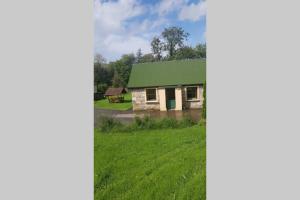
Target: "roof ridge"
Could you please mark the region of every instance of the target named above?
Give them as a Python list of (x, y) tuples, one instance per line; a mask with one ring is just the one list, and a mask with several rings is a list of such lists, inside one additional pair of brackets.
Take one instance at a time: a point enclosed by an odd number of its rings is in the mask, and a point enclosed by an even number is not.
[(172, 60), (158, 61), (150, 62), (136, 63), (132, 64), (134, 65), (147, 64), (151, 63), (152, 64), (166, 62), (182, 61), (186, 61), (189, 60), (187, 61), (197, 60), (201, 60), (205, 61), (207, 59), (203, 58), (193, 58), (191, 59), (187, 58), (187, 59)]

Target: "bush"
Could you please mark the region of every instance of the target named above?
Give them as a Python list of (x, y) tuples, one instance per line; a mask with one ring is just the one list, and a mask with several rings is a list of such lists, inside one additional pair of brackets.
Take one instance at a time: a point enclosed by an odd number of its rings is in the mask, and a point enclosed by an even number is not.
[(137, 117), (135, 117), (134, 121), (131, 126), (130, 128), (134, 130), (151, 129), (155, 129), (155, 128), (157, 124), (154, 119), (148, 116), (147, 116), (143, 118)]
[(206, 119), (203, 118), (201, 119), (200, 120), (198, 123), (199, 126), (206, 126)]
[(115, 129), (116, 131), (121, 129), (124, 125), (119, 121), (114, 119), (115, 118), (110, 118), (104, 117), (106, 118), (102, 118), (100, 125), (100, 130), (103, 132), (113, 132)]
[(178, 122), (176, 119), (172, 118), (164, 118), (158, 122), (160, 126), (160, 128), (177, 128), (179, 123)]
[(140, 130), (147, 130), (162, 129), (166, 129), (170, 128), (174, 129), (179, 128), (184, 128), (192, 126), (196, 124), (190, 117), (185, 117), (181, 120), (177, 120), (174, 118), (169, 118), (169, 117), (158, 120), (156, 120), (148, 116), (147, 116), (143, 118), (137, 117), (135, 117), (134, 122), (129, 125), (124, 125), (119, 121), (113, 118), (103, 118), (100, 124), (100, 130), (105, 133), (110, 132), (130, 132)]
[(112, 103), (123, 103), (124, 101), (124, 97), (122, 96), (109, 96), (108, 99), (109, 102)]
[(183, 128), (186, 127), (192, 126), (196, 124), (192, 119), (193, 118), (189, 117), (186, 116), (180, 121), (179, 126)]
[(205, 119), (206, 119), (206, 81), (203, 86), (203, 99), (202, 114), (202, 118)]
[(104, 97), (103, 93), (102, 93), (96, 92), (98, 93), (94, 93), (94, 101), (100, 100), (104, 98)]

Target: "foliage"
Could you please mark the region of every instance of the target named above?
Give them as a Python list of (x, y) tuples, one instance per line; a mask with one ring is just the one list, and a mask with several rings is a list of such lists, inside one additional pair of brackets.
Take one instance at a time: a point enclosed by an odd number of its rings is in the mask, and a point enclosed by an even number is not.
[(141, 57), (140, 62), (140, 63), (153, 62), (155, 61), (155, 56), (154, 58), (153, 54), (149, 53), (150, 54), (146, 54)]
[(175, 129), (180, 128), (184, 128), (192, 126), (196, 124), (191, 118), (187, 117), (184, 118), (180, 120), (176, 120), (175, 118), (167, 117), (162, 119), (158, 119), (156, 120), (149, 116), (147, 116), (143, 118), (137, 117), (135, 117), (134, 122), (128, 125), (125, 125), (120, 123), (116, 123), (116, 124), (112, 123), (110, 128), (108, 129), (103, 130), (101, 129), (102, 132), (129, 132), (141, 130), (148, 130), (163, 129), (170, 128)]
[(96, 54), (94, 57), (94, 63), (98, 63), (102, 64), (106, 63), (106, 59), (100, 54)]
[(190, 59), (197, 58), (197, 56), (196, 51), (191, 47), (185, 46), (177, 50), (176, 51), (174, 57), (174, 58), (178, 60), (185, 59)]
[(102, 99), (94, 102), (94, 107), (97, 108), (111, 110), (128, 110), (132, 108), (131, 98), (131, 94), (130, 93), (126, 93), (124, 96), (124, 102), (122, 103), (109, 103), (108, 99)]
[(160, 127), (161, 128), (165, 129), (166, 128), (179, 128), (179, 124), (180, 122), (173, 118), (163, 118), (162, 120), (158, 122)]
[(129, 124), (128, 130), (132, 131), (137, 130), (153, 129), (157, 128), (157, 125), (153, 118), (152, 118), (148, 116), (147, 116), (143, 118), (135, 117), (134, 121), (130, 126)]
[(100, 125), (100, 130), (104, 133), (106, 133), (115, 129), (117, 129), (121, 127), (122, 127), (122, 125), (119, 121), (114, 119), (114, 118), (103, 117), (101, 122)]
[(134, 200), (141, 199), (145, 200), (162, 199), (193, 199), (206, 200), (206, 139), (205, 134), (206, 130), (204, 126), (196, 125), (188, 128), (176, 129), (143, 130), (126, 133), (102, 134), (99, 130), (95, 130), (94, 143), (94, 198), (99, 200), (104, 199), (115, 199)]
[(184, 117), (181, 121), (179, 121), (178, 127), (184, 128), (185, 127), (189, 127), (195, 124), (195, 123), (192, 119), (191, 117), (186, 117), (188, 116)]
[[(185, 59), (202, 58), (206, 58), (206, 44), (198, 44), (195, 48), (187, 46), (184, 45), (184, 41), (188, 39), (189, 33), (185, 32), (181, 27), (176, 27), (172, 26), (174, 27), (165, 28), (163, 32), (161, 34), (162, 39), (161, 39), (157, 36), (154, 37), (151, 42), (152, 52), (154, 56), (156, 61), (163, 60)], [(164, 57), (162, 56), (163, 52), (163, 51), (167, 51), (169, 53)]]
[(125, 84), (123, 79), (120, 77), (118, 72), (116, 71), (115, 70), (114, 75), (112, 81), (112, 86), (116, 88), (119, 87), (121, 87)]
[(174, 53), (177, 48), (181, 48), (183, 45), (184, 41), (188, 38), (189, 34), (190, 33), (185, 32), (181, 27), (177, 27), (173, 26), (174, 27), (165, 28), (163, 32), (162, 33), (162, 37), (164, 38), (165, 42), (165, 51), (166, 49), (169, 53), (169, 57), (171, 57), (172, 58)]
[(128, 82), (132, 66), (132, 65), (135, 61), (135, 56), (132, 54), (126, 54), (128, 55), (123, 55), (122, 58), (114, 62), (109, 63), (109, 65), (113, 70), (114, 68), (114, 77), (112, 82), (114, 87), (126, 87), (126, 86)]
[(154, 37), (152, 40), (151, 45), (151, 49), (156, 60), (159, 60), (157, 61), (161, 60), (162, 56), (162, 51), (164, 46), (162, 42), (160, 41), (159, 37)]
[(142, 57), (142, 53), (141, 48), (139, 48), (136, 54), (135, 61), (136, 59), (136, 63), (139, 63), (140, 62)]
[(202, 114), (202, 118), (205, 119), (206, 119), (206, 81), (203, 86), (203, 101)]
[(206, 44), (199, 44), (197, 45), (196, 45), (195, 49), (197, 57), (198, 58), (206, 58)]
[(94, 85), (96, 86), (97, 90), (97, 92), (104, 93), (107, 88), (108, 85), (111, 85), (111, 81), (113, 76), (113, 72), (112, 72), (111, 68), (106, 65), (102, 63), (94, 63)]
[(104, 97), (103, 93), (94, 92), (94, 101), (97, 101), (103, 99)]
[(123, 103), (124, 101), (124, 97), (122, 96), (109, 96), (111, 97), (107, 97), (110, 103)]

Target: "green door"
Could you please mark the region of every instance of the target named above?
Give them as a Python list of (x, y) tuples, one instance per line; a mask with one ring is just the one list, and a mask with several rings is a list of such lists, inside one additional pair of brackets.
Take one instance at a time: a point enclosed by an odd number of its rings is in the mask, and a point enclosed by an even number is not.
[(166, 88), (166, 106), (168, 110), (173, 109), (175, 109), (176, 104), (175, 95), (175, 88)]
[(175, 109), (175, 99), (170, 99), (172, 100), (167, 100), (167, 107), (168, 111), (170, 109)]

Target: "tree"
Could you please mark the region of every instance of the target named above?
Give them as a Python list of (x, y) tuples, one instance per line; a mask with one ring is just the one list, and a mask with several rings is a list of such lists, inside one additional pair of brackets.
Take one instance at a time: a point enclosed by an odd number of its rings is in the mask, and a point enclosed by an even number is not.
[(123, 64), (128, 65), (128, 66), (133, 64), (135, 60), (135, 58), (134, 54), (126, 54), (124, 55), (123, 55), (119, 61), (121, 61)]
[(136, 63), (139, 63), (141, 59), (142, 55), (142, 52), (140, 48), (139, 48), (136, 54)]
[(195, 49), (197, 57), (200, 58), (206, 58), (206, 44), (199, 44), (197, 45), (196, 45)]
[(181, 48), (180, 48), (177, 50), (176, 51), (174, 57), (176, 59), (192, 59), (197, 57), (197, 54), (195, 50), (191, 47), (186, 46)]
[(100, 54), (95, 54), (94, 59), (94, 63), (99, 63), (103, 64), (106, 63), (106, 59)]
[(202, 118), (205, 119), (206, 119), (206, 81), (203, 86), (203, 98), (202, 113)]
[(113, 87), (119, 87), (123, 86), (124, 83), (123, 82), (121, 78), (118, 73), (119, 72), (115, 72), (113, 77), (112, 84)]
[(153, 53), (156, 58), (156, 60), (161, 60), (162, 56), (162, 51), (164, 46), (160, 39), (158, 37), (154, 37), (152, 40), (151, 44), (151, 48)]
[(140, 61), (140, 63), (150, 62), (154, 62), (155, 60), (155, 58), (152, 53), (147, 54), (143, 55)]
[[(115, 84), (113, 84), (116, 88), (117, 86), (115, 85), (118, 85), (119, 88), (121, 86), (125, 88), (128, 82), (132, 66), (135, 60), (135, 56), (132, 54), (127, 54), (120, 57), (122, 58), (118, 60), (109, 64), (110, 66), (114, 71), (114, 76), (113, 81)], [(115, 83), (119, 83), (117, 84)]]
[(181, 27), (177, 27), (173, 26), (174, 27), (167, 28), (166, 27), (162, 33), (162, 37), (164, 38), (165, 42), (165, 51), (166, 49), (169, 53), (169, 57), (172, 58), (174, 53), (176, 49), (182, 47), (184, 43), (184, 41), (188, 38), (189, 34), (190, 33), (185, 32)]
[(97, 92), (104, 93), (108, 85), (111, 85), (111, 80), (113, 76), (113, 72), (110, 67), (103, 65), (105, 64), (98, 63), (94, 63), (94, 85), (96, 86), (97, 90)]

